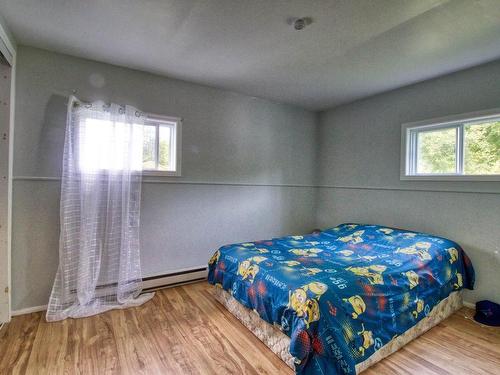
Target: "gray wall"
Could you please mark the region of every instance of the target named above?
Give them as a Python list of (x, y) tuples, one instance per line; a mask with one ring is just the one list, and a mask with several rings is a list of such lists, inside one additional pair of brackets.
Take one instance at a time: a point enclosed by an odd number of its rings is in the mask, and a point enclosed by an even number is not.
[(144, 276), (163, 274), (175, 270), (203, 265), (216, 248), (226, 243), (258, 239), (311, 230), (314, 222), (316, 143), (316, 114), (297, 108), (212, 88), (27, 47), (20, 47), (18, 52), (16, 108), (16, 125), (14, 141), (13, 233), (12, 268), (13, 310), (46, 304), (58, 262), (59, 192), (67, 97), (76, 89), (78, 98), (88, 101), (100, 99), (109, 102), (129, 104), (148, 112), (183, 117), (182, 178), (155, 178), (143, 184), (142, 223), (142, 262)]
[(331, 226), (343, 222), (355, 222), (376, 223), (425, 231), (447, 237), (460, 243), (471, 258), (477, 273), (477, 290), (467, 293), (466, 299), (470, 302), (485, 298), (500, 301), (500, 220), (500, 182), (472, 182), (400, 181), (401, 123), (500, 107), (500, 61), (482, 66), (396, 90), (329, 110), (320, 114), (318, 134), (319, 141), (317, 215), (317, 223), (320, 227)]
[(203, 265), (213, 250), (222, 244), (308, 231), (313, 227), (331, 227), (339, 223), (351, 221), (383, 224), (425, 231), (448, 237), (461, 243), (471, 257), (477, 272), (477, 290), (466, 295), (469, 302), (484, 298), (500, 301), (499, 281), (500, 257), (495, 252), (500, 250), (500, 182), (435, 182), (399, 181), (401, 123), (454, 114), (500, 107), (500, 61), (355, 102), (317, 115), (301, 109), (203, 86), (26, 47), (20, 47), (18, 53), (14, 171), (12, 273), (13, 281), (13, 310), (46, 304), (57, 265), (59, 221), (59, 182), (67, 97), (74, 88), (82, 100), (101, 100), (130, 104), (149, 112), (184, 117), (182, 178), (151, 178), (143, 184), (142, 226), (142, 261), (145, 277)]

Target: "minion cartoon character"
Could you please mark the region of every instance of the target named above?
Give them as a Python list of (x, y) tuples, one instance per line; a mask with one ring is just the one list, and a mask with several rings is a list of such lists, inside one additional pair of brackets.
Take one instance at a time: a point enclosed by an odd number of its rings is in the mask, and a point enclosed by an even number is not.
[(369, 349), (373, 344), (374, 346), (374, 341), (372, 331), (369, 331), (365, 330), (365, 328), (363, 324), (362, 325), (362, 331), (358, 332), (357, 334), (361, 337), (362, 341), (362, 343), (358, 350), (361, 354), (361, 356), (364, 356), (365, 350)]
[(308, 249), (292, 249), (288, 251), (296, 255), (306, 257), (315, 257), (319, 256), (317, 254), (321, 253), (323, 251), (320, 249), (314, 248), (312, 248)]
[(301, 264), (300, 262), (293, 260), (287, 260), (289, 261), (285, 261), (279, 262), (283, 264), (284, 264), (289, 267), (294, 267)]
[(340, 254), (346, 257), (350, 256), (350, 255), (354, 254), (354, 252), (350, 250), (342, 250), (338, 252)]
[(378, 231), (385, 234), (386, 235), (390, 235), (394, 230), (389, 228), (380, 228)]
[(454, 289), (457, 290), (461, 288), (462, 288), (463, 284), (463, 278), (461, 273), (457, 272), (456, 275), (456, 279), (457, 279), (453, 286)]
[(319, 299), (320, 296), (324, 294), (327, 290), (328, 288), (326, 284), (319, 282), (315, 281), (310, 283), (305, 286), (307, 290), (311, 291), (311, 293), (313, 293), (315, 298)]
[(411, 290), (417, 286), (418, 286), (419, 281), (419, 277), (417, 273), (411, 270), (404, 273), (402, 274), (406, 276), (409, 282), (409, 286)]
[(364, 301), (361, 296), (357, 295), (355, 295), (347, 299), (343, 298), (343, 301), (350, 304), (353, 310), (351, 314), (353, 319), (357, 319), (359, 315), (360, 315), (366, 311), (366, 305)]
[(313, 276), (321, 272), (322, 272), (322, 270), (318, 268), (307, 268), (303, 267), (301, 271), (303, 275), (309, 276)]
[(395, 253), (401, 253), (409, 255), (415, 255), (419, 256), (422, 260), (431, 260), (432, 258), (428, 252), (431, 246), (432, 245), (428, 242), (416, 242), (415, 244), (405, 248), (398, 248)]
[(383, 285), (384, 283), (382, 273), (386, 270), (386, 266), (380, 265), (371, 265), (366, 267), (348, 267), (345, 269), (351, 272), (358, 276), (362, 276), (367, 278), (372, 285), (374, 284)]
[(412, 314), (414, 317), (416, 319), (420, 313), (424, 310), (424, 301), (421, 299), (417, 299), (415, 309), (412, 313)]
[(293, 292), (290, 293), (288, 306), (294, 310), (297, 314), (297, 316), (301, 317), (305, 315), (307, 296), (306, 289), (303, 287), (295, 289)]
[(320, 317), (319, 306), (318, 301), (315, 299), (309, 299), (306, 301), (305, 308), (305, 319), (306, 327), (309, 327), (310, 323), (315, 322), (313, 321), (318, 321)]
[(353, 244), (362, 243), (363, 241), (362, 237), (360, 237), (364, 234), (364, 230), (358, 230), (360, 231), (356, 231), (349, 235), (348, 236), (340, 237), (339, 240), (345, 243), (347, 243), (349, 242)]
[(220, 252), (218, 249), (212, 256), (210, 259), (208, 264), (211, 265), (215, 263), (219, 260), (220, 256)]
[[(321, 295), (327, 290), (327, 286), (325, 284), (317, 282), (313, 282), (296, 289), (292, 292), (290, 292), (288, 307), (295, 311), (298, 317), (304, 318), (307, 328), (310, 323), (319, 320), (320, 314), (318, 300)], [(314, 294), (312, 298), (308, 298), (308, 291)]]
[(458, 260), (458, 250), (456, 248), (452, 247), (450, 248), (448, 248), (447, 251), (449, 253), (450, 257), (449, 261), (450, 263), (451, 264)]
[(253, 284), (255, 277), (259, 271), (259, 266), (257, 265), (268, 258), (260, 256), (254, 256), (243, 261), (239, 264), (238, 269), (238, 273), (242, 278), (244, 280), (248, 279)]
[(269, 253), (269, 250), (264, 248), (256, 248), (255, 250), (260, 253), (262, 254), (265, 253)]

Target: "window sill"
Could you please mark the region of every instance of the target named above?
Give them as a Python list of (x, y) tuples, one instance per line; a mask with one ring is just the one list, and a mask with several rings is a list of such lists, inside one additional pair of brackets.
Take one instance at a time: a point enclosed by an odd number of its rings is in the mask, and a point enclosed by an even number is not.
[(166, 171), (146, 170), (142, 170), (142, 175), (146, 177), (150, 176), (153, 177), (181, 177), (181, 172), (179, 171)]
[(500, 175), (401, 175), (399, 180), (406, 181), (469, 181), (473, 182), (478, 181), (476, 182), (485, 181), (500, 181)]

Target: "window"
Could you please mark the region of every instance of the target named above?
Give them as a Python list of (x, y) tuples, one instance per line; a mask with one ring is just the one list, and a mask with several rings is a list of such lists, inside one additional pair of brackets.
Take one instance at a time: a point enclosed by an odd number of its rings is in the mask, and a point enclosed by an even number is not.
[(172, 118), (149, 115), (144, 127), (143, 138), (143, 157), (142, 166), (144, 174), (155, 175), (180, 176), (180, 153), (181, 121), (177, 118)]
[(470, 180), (500, 180), (500, 110), (450, 117), (449, 118), (406, 124), (402, 125), (402, 162), (401, 179), (453, 180), (457, 179)]
[[(173, 176), (180, 176), (181, 128), (181, 120), (177, 118), (163, 117), (152, 115), (148, 115), (144, 125), (134, 124), (131, 128), (128, 124), (93, 118), (84, 118), (80, 131), (80, 146), (79, 157), (80, 169), (88, 171), (111, 170), (122, 170), (124, 161), (123, 155), (129, 153), (139, 156), (132, 161), (131, 168), (137, 170), (142, 170), (144, 175)], [(132, 150), (126, 150), (128, 144), (132, 146)]]

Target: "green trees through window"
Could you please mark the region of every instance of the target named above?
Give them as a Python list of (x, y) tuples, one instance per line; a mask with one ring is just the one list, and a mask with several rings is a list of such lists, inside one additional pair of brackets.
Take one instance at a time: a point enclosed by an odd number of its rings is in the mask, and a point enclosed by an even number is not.
[(500, 121), (470, 125), (464, 125), (464, 173), (473, 175), (482, 174), (500, 174)]
[(456, 136), (457, 128), (446, 129), (431, 131), (426, 131), (418, 133), (418, 139), (417, 141), (418, 147), (417, 156), (418, 154), (417, 169), (417, 173), (426, 174), (432, 174), (437, 173), (448, 174), (456, 172)]
[(500, 175), (500, 121), (488, 121), (488, 122), (456, 124), (445, 127), (414, 129), (415, 145), (415, 174), (450, 174), (473, 175)]
[(159, 125), (144, 125), (143, 138), (143, 170), (149, 170), (168, 171), (172, 169), (171, 160), (171, 142), (173, 138), (172, 134), (173, 130), (172, 126)]

